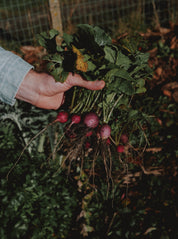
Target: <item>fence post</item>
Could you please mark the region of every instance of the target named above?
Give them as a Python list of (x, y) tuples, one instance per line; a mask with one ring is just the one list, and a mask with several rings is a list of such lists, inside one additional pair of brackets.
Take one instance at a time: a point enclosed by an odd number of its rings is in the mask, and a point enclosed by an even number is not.
[(51, 14), (52, 24), (53, 29), (55, 29), (59, 31), (60, 35), (56, 37), (57, 44), (61, 44), (61, 42), (62, 38), (61, 38), (63, 34), (63, 29), (61, 13), (60, 5), (59, 1), (61, 0), (49, 0), (50, 14)]

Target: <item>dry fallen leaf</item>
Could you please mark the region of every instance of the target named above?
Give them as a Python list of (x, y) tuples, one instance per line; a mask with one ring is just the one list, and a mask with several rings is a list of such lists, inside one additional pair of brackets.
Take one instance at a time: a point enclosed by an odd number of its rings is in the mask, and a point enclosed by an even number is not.
[(154, 230), (158, 229), (155, 227), (151, 227), (147, 229), (144, 233), (144, 235), (146, 235)]
[(171, 41), (171, 42), (170, 46), (171, 44), (170, 49), (178, 49), (178, 40), (176, 36), (174, 36)]
[(154, 153), (162, 151), (162, 148), (147, 148), (146, 151), (149, 152), (153, 152)]
[(171, 94), (172, 96), (171, 91), (167, 90), (163, 90), (163, 93), (164, 95), (169, 97), (170, 98), (171, 98)]

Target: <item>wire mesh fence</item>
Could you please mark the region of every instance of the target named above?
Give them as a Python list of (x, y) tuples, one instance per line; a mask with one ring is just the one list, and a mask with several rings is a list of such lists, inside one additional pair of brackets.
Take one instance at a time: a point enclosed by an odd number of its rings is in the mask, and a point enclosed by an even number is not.
[(1, 0), (0, 3), (0, 37), (8, 40), (12, 40), (24, 42), (27, 44), (34, 41), (35, 35), (40, 32), (50, 28), (50, 15), (49, 11), (48, 0)]
[[(58, 22), (63, 27), (61, 29), (65, 31), (71, 31), (76, 24), (83, 23), (95, 24), (108, 29), (113, 32), (120, 28), (125, 28), (127, 24), (135, 24), (135, 28), (143, 24), (150, 25), (155, 23), (155, 16), (158, 16), (160, 24), (166, 26), (170, 20), (177, 21), (176, 16), (178, 9), (178, 4), (177, 0), (0, 0), (0, 39), (9, 40), (13, 40), (21, 43), (22, 44), (34, 44), (36, 38), (36, 34), (54, 27), (53, 21), (58, 13), (62, 22)], [(58, 5), (52, 3), (58, 2)]]

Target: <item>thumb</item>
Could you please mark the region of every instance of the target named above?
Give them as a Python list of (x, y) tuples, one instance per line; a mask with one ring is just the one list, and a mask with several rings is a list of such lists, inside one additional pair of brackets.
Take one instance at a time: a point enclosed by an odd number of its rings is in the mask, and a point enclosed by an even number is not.
[(103, 80), (99, 81), (100, 80), (92, 81), (87, 81), (83, 79), (80, 75), (76, 74), (69, 73), (69, 74), (66, 80), (63, 84), (69, 89), (74, 86), (78, 86), (86, 88), (90, 90), (100, 90), (105, 86), (105, 82)]

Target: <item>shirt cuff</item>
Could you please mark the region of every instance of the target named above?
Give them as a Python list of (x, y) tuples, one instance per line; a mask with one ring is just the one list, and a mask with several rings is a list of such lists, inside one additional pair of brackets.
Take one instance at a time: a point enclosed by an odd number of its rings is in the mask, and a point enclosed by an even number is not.
[(8, 61), (5, 65), (4, 63), (3, 71), (2, 69), (0, 78), (2, 78), (1, 81), (1, 93), (0, 97), (2, 101), (12, 106), (15, 104), (15, 97), (20, 86), (20, 85), (22, 82), (27, 73), (34, 67), (25, 61), (20, 57), (10, 52), (6, 52), (8, 51), (5, 52), (9, 55), (7, 56), (6, 54), (6, 59), (8, 58)]

